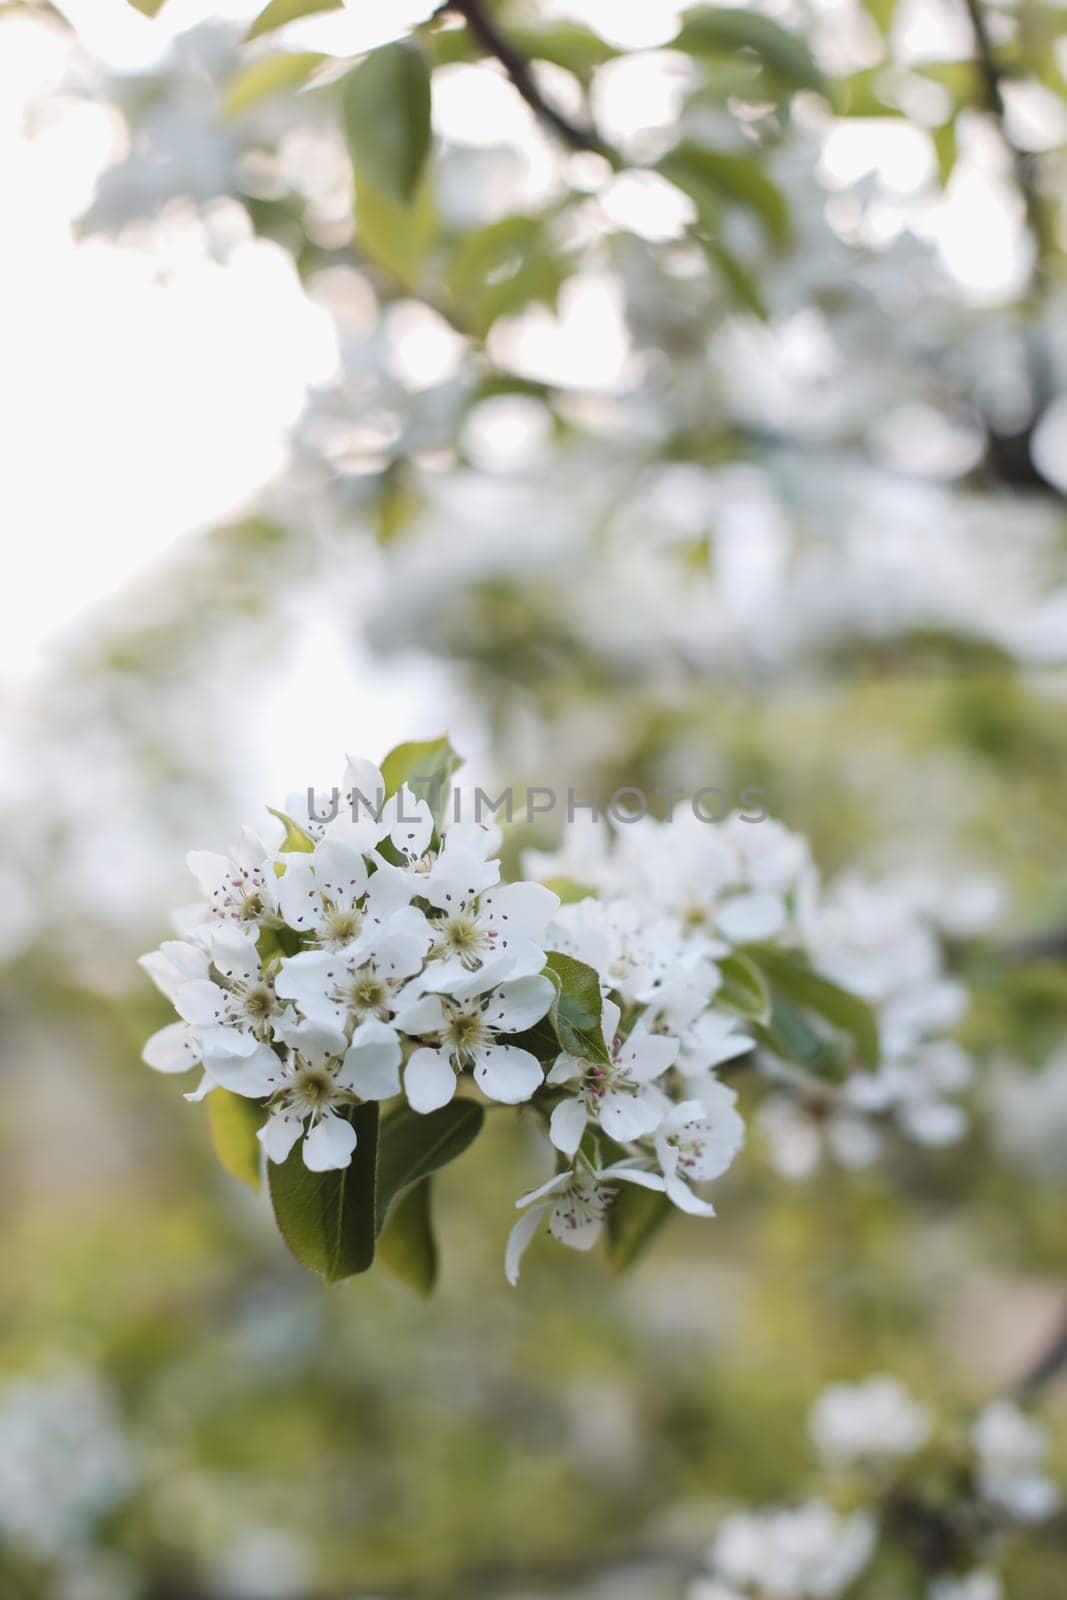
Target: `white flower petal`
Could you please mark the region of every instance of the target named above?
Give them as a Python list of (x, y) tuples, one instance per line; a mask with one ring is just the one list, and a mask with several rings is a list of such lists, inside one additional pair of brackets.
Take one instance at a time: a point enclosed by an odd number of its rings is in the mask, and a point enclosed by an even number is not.
[(320, 1172), (348, 1167), (357, 1144), (356, 1130), (348, 1120), (327, 1112), (305, 1138), (303, 1148), (304, 1165), (310, 1170)]
[(200, 1102), (206, 1098), (209, 1093), (219, 1086), (211, 1074), (205, 1071), (197, 1088), (184, 1094), (183, 1098), (192, 1103)]
[(521, 1260), (529, 1244), (543, 1224), (543, 1220), (550, 1208), (546, 1206), (537, 1206), (520, 1217), (509, 1234), (505, 1256), (505, 1272), (509, 1283), (513, 1286), (518, 1282)]
[(345, 1057), (338, 1081), (366, 1100), (384, 1100), (400, 1093), (400, 1065), (402, 1053), (399, 1041), (394, 1034), (390, 1032), (388, 1038), (362, 1044), (354, 1044)]
[(528, 1100), (540, 1086), (543, 1080), (543, 1070), (538, 1060), (531, 1053), (511, 1045), (492, 1045), (479, 1050), (474, 1067), (474, 1078), (487, 1097), (502, 1103), (515, 1104)]
[(680, 1043), (677, 1038), (650, 1034), (641, 1029), (636, 1029), (622, 1045), (618, 1053), (618, 1064), (626, 1069), (631, 1079), (638, 1083), (649, 1082), (661, 1076), (676, 1060)]
[(205, 1055), (204, 1066), (217, 1083), (235, 1093), (252, 1098), (261, 1098), (271, 1093), (276, 1088), (282, 1072), (282, 1066), (276, 1054), (266, 1046), (256, 1045), (251, 1055), (243, 1057), (228, 1055)]
[(495, 1032), (511, 1033), (524, 1031), (547, 1014), (555, 997), (555, 987), (547, 977), (529, 976), (501, 984), (490, 996), (484, 1014), (485, 1023)]
[(550, 1118), (549, 1137), (553, 1145), (567, 1156), (573, 1156), (578, 1150), (587, 1122), (587, 1116), (584, 1104), (576, 1099), (569, 1098), (562, 1101), (554, 1108)]
[(413, 1037), (440, 1033), (444, 1025), (444, 1017), (441, 999), (436, 993), (421, 996), (399, 997), (394, 1014), (395, 1025), (403, 1032)]
[(234, 862), (226, 856), (215, 852), (194, 850), (189, 852), (186, 857), (188, 867), (202, 893), (210, 899), (215, 892), (234, 870)]
[(389, 837), (396, 849), (410, 861), (418, 861), (429, 846), (433, 830), (433, 818), (429, 807), (424, 800), (418, 800), (406, 784), (386, 804), (385, 815), (389, 822)]
[(181, 1022), (166, 1025), (147, 1040), (142, 1053), (142, 1059), (151, 1067), (163, 1073), (174, 1074), (186, 1072), (200, 1061), (201, 1053), (187, 1025)]
[(716, 913), (716, 927), (719, 932), (733, 943), (740, 944), (771, 938), (782, 930), (786, 919), (785, 904), (779, 894), (766, 890), (740, 894), (728, 900)]
[(164, 941), (160, 949), (141, 956), (138, 963), (165, 996), (173, 1003), (179, 989), (187, 982), (197, 979), (207, 979), (209, 962), (206, 952), (185, 941)]
[(227, 978), (248, 984), (260, 978), (260, 962), (255, 939), (234, 926), (223, 924), (212, 936), (211, 944), (212, 958), (219, 971)]
[(322, 896), (310, 859), (306, 854), (291, 854), (286, 857), (286, 869), (278, 883), (277, 898), (279, 909), (286, 923), (292, 928), (299, 931), (320, 929), (322, 925)]
[(281, 1112), (275, 1112), (269, 1116), (266, 1122), (258, 1131), (257, 1136), (269, 1159), (278, 1164), (284, 1162), (302, 1132), (302, 1120), (295, 1116), (291, 1116)]
[(447, 1053), (442, 1050), (422, 1048), (415, 1051), (409, 1060), (404, 1076), (404, 1086), (410, 1106), (416, 1111), (427, 1114), (450, 1102), (455, 1095), (456, 1075)]
[(521, 1196), (516, 1202), (516, 1208), (522, 1208), (549, 1195), (557, 1193), (568, 1185), (572, 1180), (573, 1175), (569, 1169), (555, 1174), (539, 1186)]
[(657, 1128), (662, 1118), (662, 1107), (656, 1099), (628, 1093), (623, 1090), (615, 1090), (606, 1092), (600, 1105), (599, 1120), (602, 1128), (616, 1142), (625, 1144), (651, 1133)]
[(662, 1175), (621, 1161), (604, 1169), (597, 1175), (605, 1182), (625, 1181), (653, 1191), (662, 1192), (666, 1189), (666, 1180)]

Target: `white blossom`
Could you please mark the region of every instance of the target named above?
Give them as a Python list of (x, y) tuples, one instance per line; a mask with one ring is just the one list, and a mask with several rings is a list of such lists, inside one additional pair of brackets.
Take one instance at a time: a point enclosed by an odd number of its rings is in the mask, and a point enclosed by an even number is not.
[(925, 1408), (918, 1404), (899, 1380), (889, 1375), (875, 1375), (855, 1384), (834, 1384), (825, 1389), (814, 1404), (809, 1420), (809, 1433), (816, 1447), (828, 1460), (842, 1463), (903, 1457), (913, 1453), (923, 1445), (930, 1433), (930, 1417)]
[(985, 1406), (976, 1417), (971, 1430), (971, 1438), (979, 1459), (978, 1478), (980, 1491), (984, 1497), (1022, 1522), (1044, 1521), (1058, 1509), (1061, 1498), (1058, 1486), (1040, 1470), (1048, 1446), (1044, 1428), (1033, 1419), (1028, 1417), (1010, 1400), (998, 1399)]
[(14, 1379), (0, 1393), (0, 1534), (5, 1542), (37, 1559), (51, 1559), (82, 1550), (89, 1540), (95, 1522), (124, 1501), (136, 1481), (136, 1460), (111, 1395), (91, 1371), (70, 1367), (47, 1377)]
[(426, 994), (400, 1007), (396, 1023), (407, 1034), (435, 1041), (417, 1048), (410, 1057), (404, 1075), (404, 1088), (413, 1109), (427, 1113), (449, 1102), (455, 1093), (457, 1074), (470, 1069), (477, 1084), (490, 1099), (512, 1104), (528, 1100), (543, 1081), (543, 1070), (536, 1056), (516, 1045), (500, 1041), (499, 1037), (527, 1030), (547, 1013), (556, 995), (548, 978), (532, 975), (515, 979), (483, 992), (479, 984), (485, 975), (475, 972), (462, 987), (455, 985), (449, 995)]
[(575, 1155), (590, 1117), (617, 1143), (624, 1144), (656, 1131), (671, 1103), (654, 1084), (672, 1064), (678, 1052), (678, 1040), (655, 1035), (638, 1026), (624, 1039), (617, 1035), (621, 1009), (612, 1001), (604, 1002), (602, 1014), (602, 1029), (611, 1059), (610, 1065), (561, 1052), (546, 1078), (551, 1086), (567, 1086), (572, 1092), (554, 1108), (550, 1123), (550, 1138), (557, 1149), (570, 1156)]
[(708, 1563), (714, 1578), (747, 1594), (754, 1592), (767, 1600), (832, 1600), (846, 1590), (871, 1559), (876, 1540), (876, 1526), (872, 1515), (862, 1511), (843, 1516), (821, 1501), (813, 1500), (793, 1509), (733, 1513), (725, 1519), (710, 1550)]

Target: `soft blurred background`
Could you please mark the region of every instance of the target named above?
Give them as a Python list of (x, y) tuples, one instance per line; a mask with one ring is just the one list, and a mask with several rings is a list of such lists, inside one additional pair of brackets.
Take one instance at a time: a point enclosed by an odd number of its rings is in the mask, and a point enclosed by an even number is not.
[[(766, 0), (782, 36), (649, 0), (519, 0), (490, 8), (578, 140), (549, 128), (453, 14), (398, 0), (365, 0), (243, 41), (257, 6), (243, 2), (0, 4), (0, 186), (6, 230), (0, 310), (0, 520), (7, 531), (0, 678), (4, 708), (0, 1136), (0, 1592), (5, 1600), (322, 1600), (364, 1596), (679, 1596), (724, 1506), (804, 1493), (806, 1408), (824, 1382), (886, 1369), (949, 1412), (999, 1393), (1056, 1334), (1067, 1258), (1067, 322), (1064, 278), (1067, 9), (1037, 0)], [(894, 896), (934, 904), (974, 1000), (960, 1035), (978, 1063), (965, 1138), (948, 1148), (896, 1148), (861, 1172), (775, 1145), (755, 1121), (709, 1225), (679, 1219), (627, 1278), (561, 1251), (533, 1256), (516, 1292), (501, 1271), (517, 1175), (538, 1182), (544, 1164), (520, 1131), (499, 1131), (443, 1182), (444, 1285), (429, 1304), (378, 1272), (328, 1291), (287, 1257), (264, 1206), (213, 1161), (205, 1116), (138, 1060), (167, 1009), (133, 964), (190, 896), (185, 849), (224, 847), (290, 791), (336, 782), (342, 758), (448, 729), (478, 782), (764, 785), (774, 814), (810, 836), (824, 873), (869, 872)], [(433, 68), (433, 166), (408, 210), (354, 181), (337, 102), (351, 57), (415, 27)], [(1062, 1596), (1063, 1528), (1009, 1555), (1010, 1595)], [(1045, 1409), (1067, 1460), (1067, 1393), (1051, 1385)]]

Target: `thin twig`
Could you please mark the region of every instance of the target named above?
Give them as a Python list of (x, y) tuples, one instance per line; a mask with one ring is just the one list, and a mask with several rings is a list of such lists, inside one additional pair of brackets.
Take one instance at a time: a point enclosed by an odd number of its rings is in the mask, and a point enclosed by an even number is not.
[(463, 17), (470, 32), (490, 55), (498, 61), (521, 96), (540, 119), (553, 129), (572, 150), (596, 153), (617, 165), (617, 158), (591, 127), (574, 122), (546, 99), (536, 82), (528, 62), (520, 51), (483, 7), (482, 0), (452, 0), (448, 8)]

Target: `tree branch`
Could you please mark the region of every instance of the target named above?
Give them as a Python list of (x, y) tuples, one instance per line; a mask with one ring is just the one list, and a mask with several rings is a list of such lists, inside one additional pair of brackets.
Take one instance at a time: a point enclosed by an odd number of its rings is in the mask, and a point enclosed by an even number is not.
[(572, 150), (596, 153), (617, 166), (618, 158), (601, 140), (592, 128), (574, 122), (546, 99), (537, 85), (529, 64), (520, 51), (487, 12), (481, 0), (451, 0), (446, 8), (462, 16), (469, 30), (486, 51), (498, 61), (521, 96), (540, 119), (550, 127)]
[(1024, 202), (1029, 226), (1033, 235), (1036, 249), (1035, 275), (1041, 272), (1041, 250), (1046, 238), (1042, 202), (1034, 178), (1032, 157), (1014, 142), (1007, 128), (1007, 111), (1003, 91), (1004, 74), (997, 61), (988, 28), (982, 0), (964, 0), (975, 36), (977, 65), (982, 79), (987, 109), (997, 122), (999, 134), (1011, 160), (1016, 183)]
[[(1011, 161), (1015, 183), (1024, 203), (1027, 226), (1035, 249), (1030, 281), (1030, 291), (1042, 292), (1047, 284), (1045, 258), (1049, 245), (1046, 214), (1036, 179), (1034, 157), (1016, 144), (1009, 131), (1003, 87), (1006, 75), (997, 60), (982, 0), (963, 0), (975, 37), (976, 63), (981, 77), (986, 108), (994, 120), (1003, 145)], [(1052, 489), (1033, 466), (1030, 448), (1035, 421), (1053, 397), (1054, 385), (1045, 342), (1031, 337), (1027, 341), (1026, 352), (1032, 404), (1031, 423), (1019, 434), (1001, 434), (990, 428), (990, 463), (999, 476), (1022, 487)]]
[(1065, 1307), (1058, 1327), (1052, 1339), (1033, 1361), (1012, 1387), (1011, 1393), (1015, 1398), (1026, 1401), (1033, 1398), (1051, 1381), (1067, 1368), (1067, 1307)]

